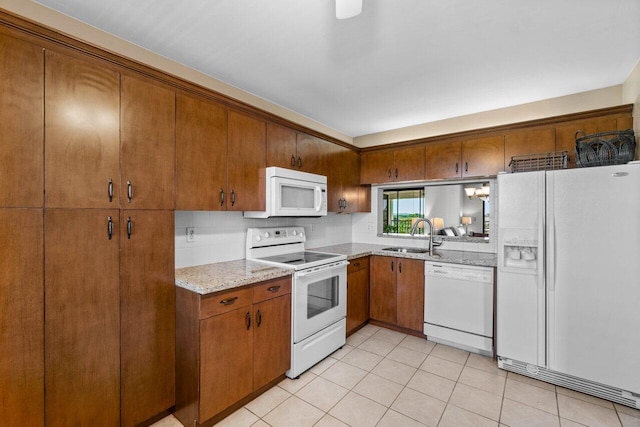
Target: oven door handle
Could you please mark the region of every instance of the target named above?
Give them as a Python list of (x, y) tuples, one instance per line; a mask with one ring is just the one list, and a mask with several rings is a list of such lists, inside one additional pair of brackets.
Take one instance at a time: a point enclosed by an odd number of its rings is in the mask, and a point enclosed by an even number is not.
[(307, 271), (301, 271), (295, 273), (296, 277), (303, 277), (335, 269), (335, 268), (345, 266), (349, 264), (349, 261), (344, 260), (346, 261), (342, 261), (330, 264), (331, 265), (314, 268)]

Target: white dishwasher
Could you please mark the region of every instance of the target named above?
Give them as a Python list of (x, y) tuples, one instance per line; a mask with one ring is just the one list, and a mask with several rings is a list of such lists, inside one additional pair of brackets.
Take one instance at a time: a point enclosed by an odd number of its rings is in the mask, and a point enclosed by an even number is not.
[(489, 356), (493, 356), (493, 332), (494, 272), (492, 268), (433, 262), (427, 261), (425, 265), (425, 295), (424, 332), (429, 340), (442, 343)]

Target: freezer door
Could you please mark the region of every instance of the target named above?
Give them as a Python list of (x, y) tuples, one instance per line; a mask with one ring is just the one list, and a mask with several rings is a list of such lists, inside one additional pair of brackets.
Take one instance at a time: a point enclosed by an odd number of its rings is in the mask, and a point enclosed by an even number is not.
[(550, 172), (547, 176), (547, 223), (548, 351), (549, 369), (634, 392), (640, 393), (640, 245), (640, 165), (629, 165), (600, 167)]
[(525, 173), (498, 175), (498, 221), (499, 225), (498, 244), (496, 351), (498, 355), (545, 367), (545, 322), (544, 223), (545, 177), (544, 172), (529, 172)]

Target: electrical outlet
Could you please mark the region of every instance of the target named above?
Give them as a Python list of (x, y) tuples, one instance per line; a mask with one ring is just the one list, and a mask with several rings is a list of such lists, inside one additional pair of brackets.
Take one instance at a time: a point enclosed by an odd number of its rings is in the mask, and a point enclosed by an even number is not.
[(193, 227), (187, 227), (187, 242), (195, 242), (196, 240), (195, 228)]
[(370, 221), (367, 225), (367, 231), (370, 232), (374, 232), (375, 230), (375, 224), (371, 222)]

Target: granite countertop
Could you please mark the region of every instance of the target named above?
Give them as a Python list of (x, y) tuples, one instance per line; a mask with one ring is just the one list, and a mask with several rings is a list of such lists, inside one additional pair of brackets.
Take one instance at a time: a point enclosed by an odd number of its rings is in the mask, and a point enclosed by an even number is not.
[(208, 294), (285, 276), (292, 275), (294, 270), (276, 267), (243, 259), (233, 261), (202, 265), (198, 266), (181, 268), (175, 270), (175, 285), (200, 294)]
[(344, 244), (308, 249), (317, 251), (334, 253), (347, 255), (347, 259), (353, 259), (364, 256), (375, 255), (391, 256), (405, 258), (418, 259), (428, 261), (437, 261), (445, 263), (449, 263), (478, 266), (493, 267), (497, 267), (497, 255), (493, 253), (450, 250), (440, 250), (436, 248), (432, 257), (426, 253), (407, 253), (387, 251), (381, 250), (391, 245), (386, 245), (359, 243), (348, 243)]

